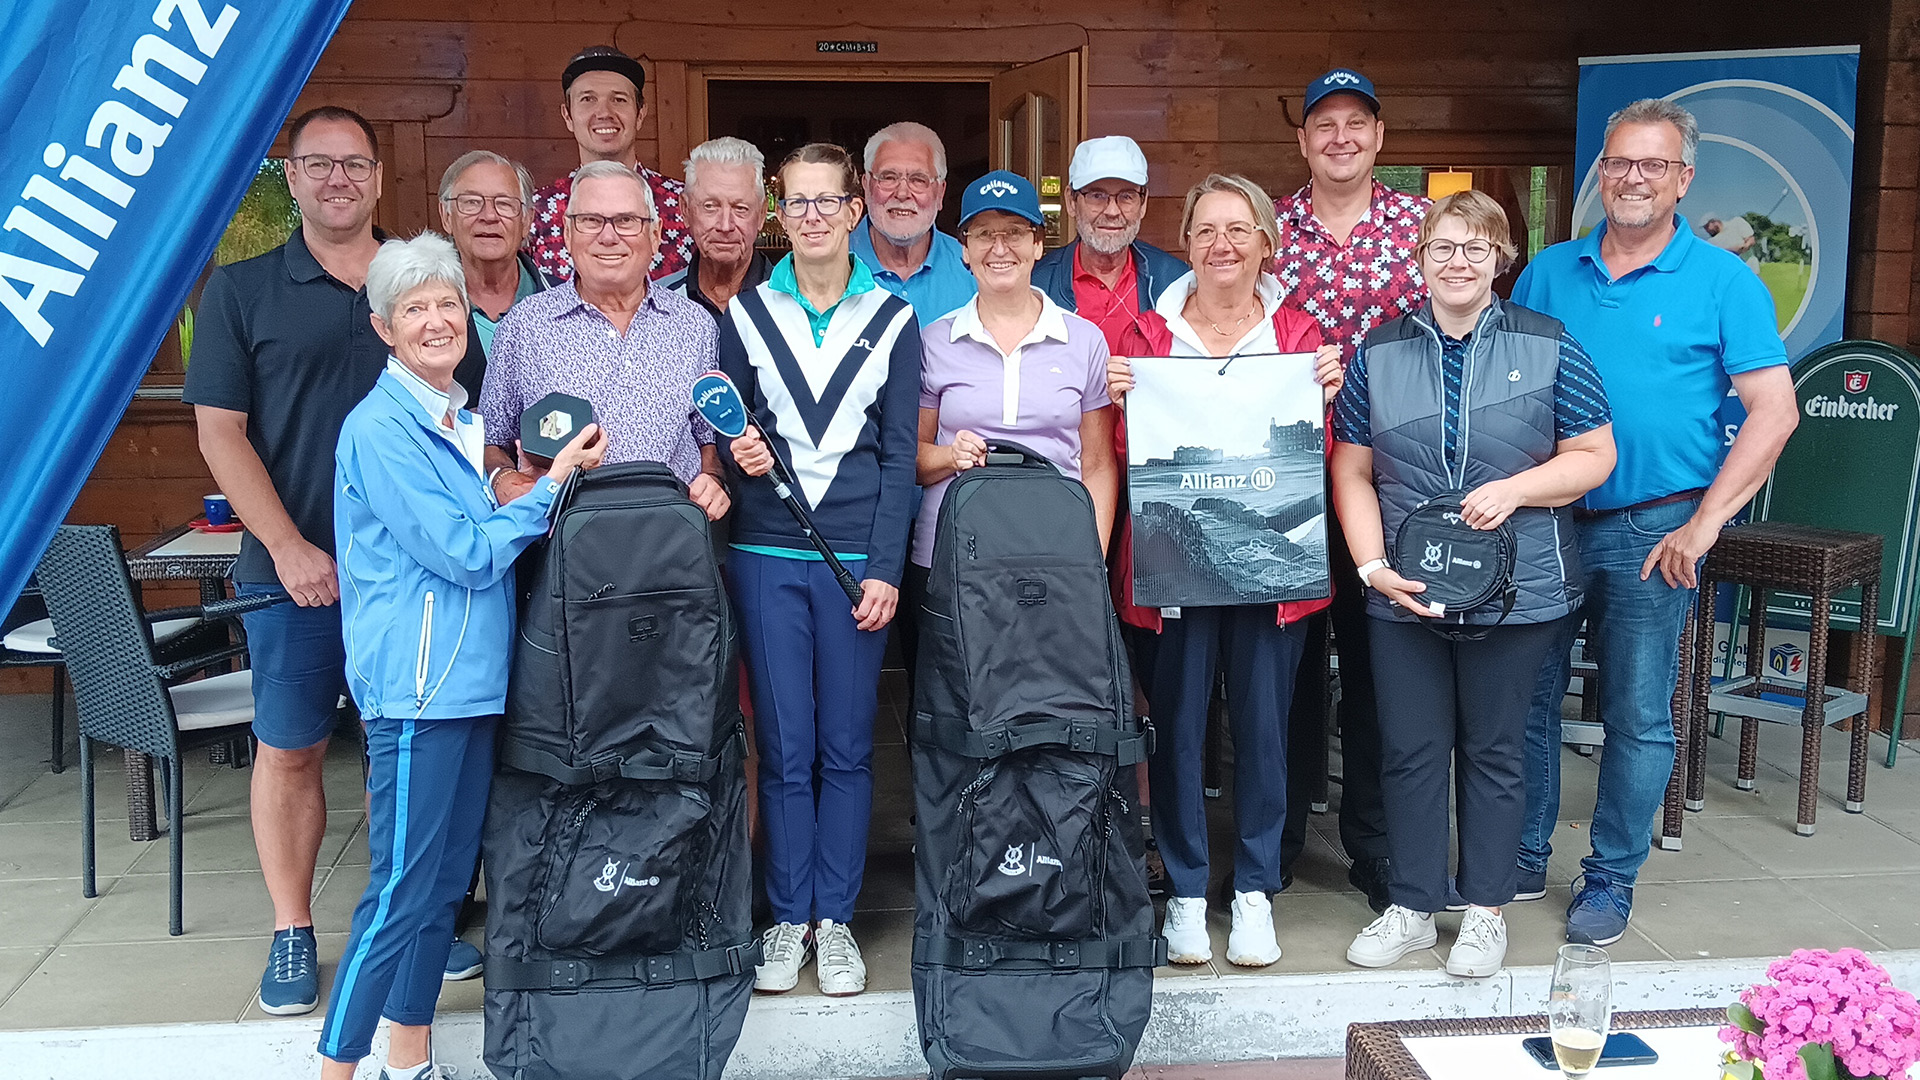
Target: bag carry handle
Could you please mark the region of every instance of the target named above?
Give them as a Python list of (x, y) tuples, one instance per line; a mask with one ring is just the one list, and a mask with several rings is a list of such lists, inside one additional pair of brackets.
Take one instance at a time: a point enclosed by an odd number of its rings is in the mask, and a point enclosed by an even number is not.
[(1058, 472), (1057, 467), (1053, 463), (1037, 452), (1022, 444), (1011, 440), (997, 439), (989, 442), (986, 465), (1041, 467)]
[(616, 982), (660, 986), (748, 973), (764, 961), (762, 941), (757, 939), (720, 949), (692, 950), (628, 959), (605, 957), (590, 959), (515, 959), (493, 954), (486, 956), (484, 984), (487, 990), (536, 991), (570, 993), (592, 985)]

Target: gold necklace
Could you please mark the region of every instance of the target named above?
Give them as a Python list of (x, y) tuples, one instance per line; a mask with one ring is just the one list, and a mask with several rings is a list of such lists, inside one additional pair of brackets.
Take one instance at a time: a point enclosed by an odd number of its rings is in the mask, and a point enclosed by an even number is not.
[(1233, 323), (1230, 330), (1224, 330), (1215, 323), (1209, 320), (1208, 325), (1212, 332), (1221, 337), (1229, 337), (1256, 314), (1263, 310), (1263, 306), (1259, 302), (1259, 298), (1256, 294), (1253, 308)]

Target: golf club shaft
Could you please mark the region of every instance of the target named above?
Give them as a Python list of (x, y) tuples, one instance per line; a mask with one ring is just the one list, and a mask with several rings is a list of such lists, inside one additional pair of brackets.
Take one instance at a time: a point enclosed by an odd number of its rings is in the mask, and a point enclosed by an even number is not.
[(863, 599), (863, 591), (860, 585), (813, 526), (810, 516), (793, 491), (791, 475), (763, 431), (761, 434), (766, 443), (774, 465), (766, 477), (774, 486), (777, 495), (792, 515), (816, 551), (821, 555), (850, 601), (858, 608)]

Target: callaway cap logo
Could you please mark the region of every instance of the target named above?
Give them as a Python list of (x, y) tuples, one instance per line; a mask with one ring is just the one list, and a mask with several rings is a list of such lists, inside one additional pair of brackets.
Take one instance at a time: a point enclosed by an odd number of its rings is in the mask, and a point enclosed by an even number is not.
[(1358, 85), (1359, 77), (1352, 72), (1344, 71), (1337, 71), (1329, 74), (1322, 79), (1323, 83), (1330, 85)]
[(1003, 179), (995, 178), (981, 185), (977, 190), (978, 194), (991, 197), (1004, 197), (1017, 193), (1018, 189), (1015, 185)]

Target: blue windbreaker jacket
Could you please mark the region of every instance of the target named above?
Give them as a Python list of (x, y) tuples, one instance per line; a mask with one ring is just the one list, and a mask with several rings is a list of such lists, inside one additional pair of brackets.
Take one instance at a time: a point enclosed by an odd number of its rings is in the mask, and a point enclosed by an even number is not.
[(486, 480), (397, 377), (384, 371), (373, 389), (347, 416), (337, 445), (334, 521), (349, 688), (364, 718), (443, 719), (494, 715), (504, 710), (515, 617), (513, 561), (545, 531), (560, 485), (545, 478), (529, 493), (503, 507), (496, 506)]

